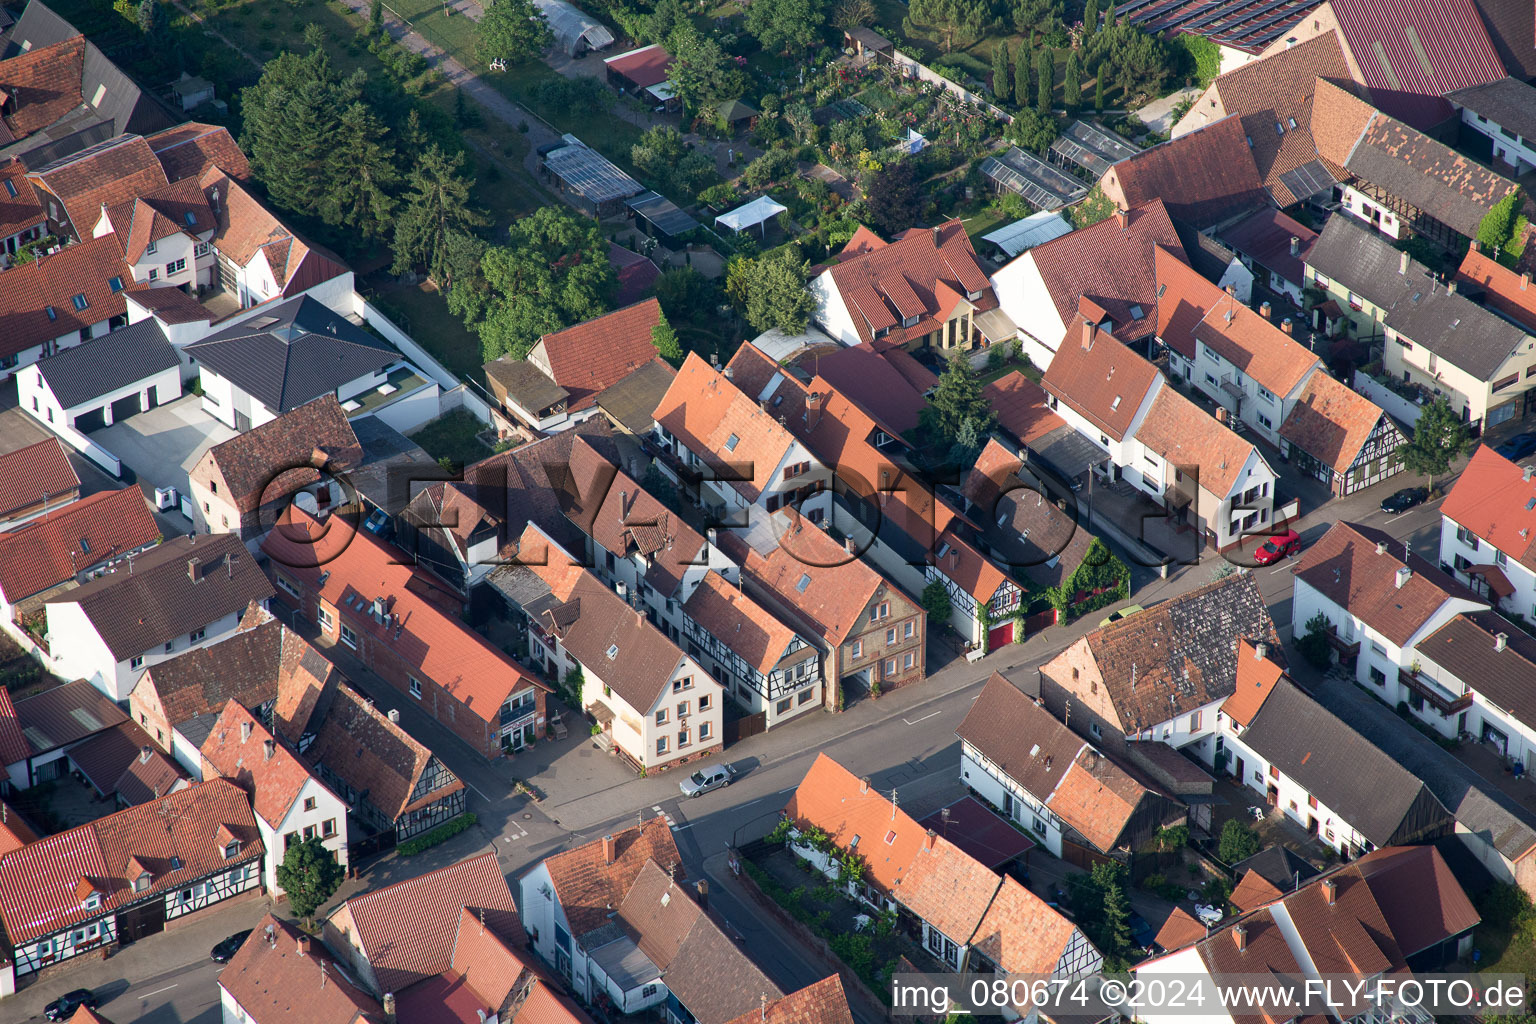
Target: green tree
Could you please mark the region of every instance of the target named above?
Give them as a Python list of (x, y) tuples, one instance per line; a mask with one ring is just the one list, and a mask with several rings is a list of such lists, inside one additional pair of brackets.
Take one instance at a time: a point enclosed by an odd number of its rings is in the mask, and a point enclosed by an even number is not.
[(317, 835), (288, 846), (282, 862), (276, 869), (277, 884), (285, 890), (291, 910), (299, 917), (306, 920), (336, 892), (345, 876), (345, 871), (337, 861), (333, 852), (325, 847)]
[(776, 328), (791, 336), (803, 333), (813, 306), (812, 298), (805, 287), (810, 265), (799, 260), (789, 252), (781, 250), (758, 258), (734, 258), (727, 266), (726, 292), (754, 329), (761, 332)]
[(667, 318), (671, 321), (708, 329), (718, 328), (718, 308), (723, 302), (719, 285), (689, 266), (664, 270), (650, 289), (650, 294), (658, 299)]
[(706, 153), (692, 149), (679, 131), (670, 125), (660, 125), (647, 130), (631, 149), (631, 162), (642, 177), (657, 185), (665, 192), (671, 192), (684, 199), (684, 205), (690, 205), (698, 194), (719, 180), (714, 159)]
[(1113, 950), (1117, 959), (1123, 959), (1132, 948), (1129, 920), (1130, 908), (1121, 883), (1117, 880), (1106, 884), (1103, 889), (1103, 932), (1106, 949)]
[(453, 235), (466, 235), (470, 228), (488, 223), (487, 219), (470, 205), (471, 183), (461, 173), (464, 161), (463, 153), (448, 156), (434, 143), (419, 156), (409, 176), (409, 188), (395, 226), (393, 273), (402, 273), (414, 267), (425, 267), (445, 292), (450, 291), (462, 275), (453, 272), (463, 264), (450, 259)]
[(797, 165), (793, 153), (785, 149), (770, 149), (747, 165), (742, 174), (742, 180), (751, 189), (765, 189), (772, 185), (791, 180), (797, 174)]
[(140, 31), (146, 35), (152, 35), (157, 34), (163, 25), (164, 19), (163, 11), (159, 0), (141, 0), (137, 8), (136, 21)]
[(669, 79), (679, 100), (690, 114), (696, 115), (720, 102), (741, 97), (747, 86), (746, 76), (714, 38), (702, 35), (688, 22), (684, 22), (673, 33), (668, 44), (675, 60), (669, 70)]
[(989, 17), (987, 6), (980, 0), (911, 0), (903, 27), (909, 35), (930, 35), (936, 37), (943, 52), (948, 53), (956, 49), (969, 47), (983, 36)]
[(920, 603), (927, 615), (929, 622), (936, 625), (944, 625), (949, 622), (952, 612), (952, 600), (944, 581), (934, 580), (926, 585), (920, 596)]
[(1476, 236), (1481, 248), (1491, 256), (1496, 258), (1512, 239), (1516, 222), (1523, 198), (1519, 188), (1514, 188), (1488, 210), (1479, 225)]
[(1069, 208), (1067, 212), (1074, 228), (1081, 229), (1092, 225), (1108, 218), (1115, 212), (1115, 204), (1105, 194), (1096, 182), (1082, 201)]
[(1078, 53), (1075, 49), (1068, 52), (1065, 65), (1063, 89), (1063, 103), (1069, 114), (1076, 110), (1081, 100), (1081, 67)]
[(296, 214), (319, 219), (330, 190), (351, 170), (350, 155), (341, 147), (342, 113), (360, 99), (365, 78), (361, 70), (346, 80), (340, 78), (324, 51), (317, 48), (304, 55), (286, 51), (267, 63), (258, 82), (242, 92), (241, 103), (244, 129), (240, 145), (248, 155), (252, 170), (276, 205)]
[(1091, 36), (1098, 30), (1099, 6), (1098, 0), (1086, 0), (1083, 19), (1085, 35)]
[(1105, 77), (1102, 73), (1096, 76), (1094, 95), (1094, 103), (1095, 111), (1102, 113), (1105, 108)]
[(1051, 111), (1054, 85), (1055, 64), (1053, 55), (1049, 47), (1042, 47), (1035, 57), (1038, 82), (1036, 100), (1037, 110), (1043, 115), (1049, 115)]
[(1015, 55), (1014, 72), (1014, 92), (1013, 97), (1015, 105), (1021, 110), (1029, 108), (1031, 100), (1031, 80), (1033, 73), (1033, 49), (1027, 36), (1025, 40)]
[(1219, 836), (1217, 855), (1219, 860), (1228, 865), (1234, 864), (1259, 852), (1261, 848), (1261, 841), (1256, 831), (1245, 822), (1237, 818), (1231, 818), (1224, 823)]
[(681, 366), (685, 356), (685, 352), (675, 332), (663, 313), (658, 324), (652, 329), (651, 338), (653, 347), (664, 360), (675, 367)]
[(994, 98), (999, 102), (1007, 102), (1012, 96), (1011, 68), (1008, 45), (1006, 39), (999, 39), (992, 53), (992, 76), (991, 81)]
[(807, 51), (816, 45), (827, 22), (826, 0), (754, 0), (747, 8), (744, 23), (746, 30), (756, 38), (765, 51), (789, 54)]
[(375, 37), (382, 31), (383, 11), (383, 4), (382, 0), (370, 0), (369, 19), (370, 34)]
[(1451, 407), (1449, 401), (1442, 396), (1422, 407), (1410, 441), (1400, 449), (1405, 467), (1411, 472), (1424, 475), (1431, 488), (1435, 476), (1447, 472), (1452, 462), (1470, 447), (1472, 440), (1466, 425)]
[(522, 62), (534, 59), (553, 43), (553, 37), (544, 14), (529, 0), (489, 0), (476, 27), (475, 52), (484, 61), (503, 59), (513, 62)]
[(1304, 634), (1296, 639), (1295, 643), (1298, 650), (1313, 667), (1319, 670), (1327, 669), (1332, 660), (1331, 648), (1328, 641), (1329, 621), (1322, 612), (1317, 612), (1306, 624)]
[(922, 198), (914, 167), (909, 160), (894, 160), (876, 172), (867, 175), (863, 185), (867, 218), (878, 231), (887, 236), (910, 227), (917, 219), (922, 207)]
[(1035, 109), (1021, 107), (1013, 122), (1005, 131), (1005, 136), (1012, 141), (1043, 156), (1058, 134), (1060, 128), (1056, 119)]
[(691, 25), (688, 20), (688, 13), (683, 0), (658, 0), (647, 19), (644, 26), (650, 42), (666, 44), (676, 29), (685, 24)]
[(928, 407), (924, 411), (930, 432), (938, 438), (952, 443), (959, 437), (962, 427), (968, 419), (973, 421), (973, 429), (983, 437), (995, 424), (995, 416), (983, 392), (980, 377), (962, 352), (952, 354), (931, 395)]
[(834, 27), (843, 31), (870, 24), (876, 16), (876, 9), (872, 0), (835, 0), (831, 21)]
[(386, 236), (396, 204), (391, 192), (402, 178), (397, 168), (397, 154), (387, 126), (365, 103), (359, 101), (350, 105), (342, 112), (337, 132), (337, 143), (348, 156), (348, 173), (339, 176), (322, 200), (319, 213), (327, 224), (349, 229), (365, 239), (373, 240)]
[(449, 297), (449, 308), (463, 317), (480, 334), (483, 357), (488, 360), (507, 354), (520, 360), (542, 335), (606, 313), (616, 284), (615, 275), (607, 259), (608, 243), (599, 224), (562, 206), (545, 206), (510, 225), (508, 244), (488, 248), (482, 260), (483, 282), (456, 282)]
[(1104, 28), (1108, 29), (1115, 26), (1116, 20), (1115, 0), (1109, 0), (1106, 11), (1104, 21)]

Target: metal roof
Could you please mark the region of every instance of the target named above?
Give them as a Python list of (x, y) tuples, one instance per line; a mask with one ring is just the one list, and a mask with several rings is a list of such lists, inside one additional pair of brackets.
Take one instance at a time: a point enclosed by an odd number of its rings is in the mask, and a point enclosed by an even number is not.
[(1061, 214), (1049, 211), (1042, 211), (998, 228), (982, 236), (982, 240), (990, 242), (1002, 249), (1011, 259), (1033, 247), (1070, 233), (1073, 227)]
[(1001, 186), (1017, 193), (1033, 206), (1043, 210), (1055, 210), (1081, 199), (1089, 191), (1085, 184), (1048, 165), (1037, 157), (1017, 147), (1011, 147), (1004, 154), (987, 158), (980, 166), (981, 173)]
[(1051, 150), (1090, 172), (1096, 177), (1100, 177), (1115, 163), (1136, 154), (1140, 150), (1127, 140), (1117, 134), (1081, 120), (1075, 120), (1052, 145)]
[(675, 237), (684, 234), (700, 226), (699, 222), (679, 208), (668, 199), (652, 191), (647, 191), (627, 201), (627, 206), (665, 234)]
[(569, 187), (594, 204), (628, 198), (644, 191), (643, 186), (601, 154), (579, 141), (549, 152), (544, 158), (545, 165)]

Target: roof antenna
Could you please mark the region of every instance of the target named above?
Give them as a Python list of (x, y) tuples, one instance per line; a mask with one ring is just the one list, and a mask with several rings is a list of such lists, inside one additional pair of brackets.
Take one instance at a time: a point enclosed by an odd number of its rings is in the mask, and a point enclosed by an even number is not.
[(481, 934), (483, 935), (485, 931), (485, 910), (483, 907), (479, 909), (479, 921)]
[(892, 820), (894, 821), (896, 818), (898, 807), (898, 795), (897, 790), (893, 789), (891, 794), (892, 812)]
[(760, 993), (760, 1021), (766, 1021), (766, 1012), (767, 998), (765, 993)]

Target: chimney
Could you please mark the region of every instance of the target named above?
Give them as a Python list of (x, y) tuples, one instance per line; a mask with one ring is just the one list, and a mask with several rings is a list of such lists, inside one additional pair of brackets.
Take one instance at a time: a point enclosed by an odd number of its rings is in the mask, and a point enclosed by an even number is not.
[(709, 885), (708, 880), (699, 880), (695, 886), (697, 894), (697, 902), (703, 907), (708, 907)]
[(275, 753), (275, 741), (271, 739), (267, 739), (263, 741), (263, 762), (271, 760)]
[(1470, 250), (1473, 252), (1481, 252), (1481, 247), (1480, 242), (1473, 238), (1470, 243)]
[(942, 241), (942, 227), (937, 225), (932, 228), (932, 240), (936, 248), (940, 246)]
[(929, 829), (926, 833), (924, 841), (924, 849), (932, 851), (936, 835), (935, 830)]
[(1239, 923), (1233, 926), (1232, 931), (1234, 942), (1239, 952), (1245, 952), (1247, 945), (1247, 930), (1244, 924)]
[(1447, 283), (1447, 295), (1455, 295), (1458, 291), (1458, 281), (1452, 277)]
[(1399, 266), (1399, 275), (1406, 275), (1408, 271), (1410, 262), (1410, 255), (1406, 252), (1400, 253)]
[(1376, 545), (1376, 552), (1378, 555), (1382, 555), (1386, 553), (1386, 541), (1378, 541)]
[(1269, 648), (1267, 642), (1261, 641), (1254, 645), (1255, 655), (1255, 660), (1263, 660), (1267, 658)]
[(1528, 289), (1531, 281), (1531, 277), (1530, 273), (1525, 273), (1521, 275), (1520, 284), (1520, 290), (1524, 291)]
[(1530, 482), (1536, 469), (1530, 466), (1523, 467), (1523, 480), (1526, 482)]
[(616, 840), (611, 834), (603, 836), (603, 847), (605, 863), (608, 865), (614, 864), (617, 855)]
[(200, 577), (198, 567), (201, 561), (200, 557), (194, 556), (188, 560), (188, 576), (191, 581), (195, 583), (199, 581)]
[(388, 720), (392, 723), (398, 724), (400, 720), (400, 714), (398, 709), (391, 708), (388, 712)]
[(306, 934), (302, 934), (298, 937), (297, 944), (297, 952), (300, 957), (309, 955), (310, 945), (310, 936)]
[(1128, 210), (1117, 208), (1115, 212), (1115, 216), (1120, 228), (1124, 230), (1128, 228), (1129, 221)]
[(1321, 884), (1321, 890), (1327, 905), (1332, 906), (1336, 905), (1337, 895), (1337, 885), (1336, 880), (1332, 878), (1327, 878)]
[(815, 430), (819, 424), (822, 408), (823, 396), (817, 392), (811, 392), (806, 399), (805, 421), (808, 430)]
[(241, 722), (241, 742), (244, 743), (249, 739), (253, 729), (253, 723), (249, 721)]
[(476, 1010), (480, 1024), (484, 1024), (487, 1018), (486, 1010), (479, 1008)]
[(396, 1017), (396, 998), (392, 991), (384, 994), (382, 1001), (383, 1010), (386, 1017), (390, 1024), (394, 1024)]
[(1081, 329), (1081, 346), (1084, 351), (1090, 351), (1092, 347), (1096, 334), (1096, 325), (1089, 321), (1084, 320)]
[(146, 745), (140, 748), (139, 763), (143, 764), (148, 762), (154, 752), (151, 747)]
[(1281, 322), (1281, 328), (1284, 333), (1288, 335), (1292, 335), (1294, 331), (1294, 325), (1292, 319), (1289, 317), (1285, 317)]
[(1289, 247), (1290, 254), (1293, 256), (1299, 255), (1299, 245), (1300, 241), (1299, 236), (1290, 236)]
[(1396, 571), (1395, 580), (1395, 587), (1399, 589), (1403, 588), (1412, 576), (1412, 570), (1405, 565)]
[(869, 792), (870, 784), (870, 780), (868, 776), (860, 778), (860, 794), (864, 795)]
[(1508, 638), (1508, 633), (1501, 632), (1495, 635), (1495, 651), (1501, 651), (1506, 650)]
[(1224, 289), (1226, 294), (1230, 297), (1235, 297), (1236, 287), (1235, 289), (1235, 284), (1228, 284)]
[(1262, 317), (1267, 320), (1271, 317), (1272, 311), (1272, 307), (1270, 302), (1266, 300), (1262, 302), (1259, 310)]
[(845, 538), (844, 543), (845, 549), (849, 554), (856, 555), (858, 554), (856, 541), (850, 536)]

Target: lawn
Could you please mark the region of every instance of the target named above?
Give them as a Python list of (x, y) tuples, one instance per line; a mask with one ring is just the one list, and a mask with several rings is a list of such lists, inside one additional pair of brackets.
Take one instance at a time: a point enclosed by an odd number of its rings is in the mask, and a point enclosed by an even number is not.
[(476, 334), (464, 327), (462, 320), (448, 311), (446, 300), (434, 287), (424, 284), (414, 287), (406, 287), (380, 292), (376, 301), (403, 330), (426, 348), (430, 354), (457, 376), (484, 385), (480, 340)]
[(1006, 215), (994, 206), (989, 206), (977, 214), (964, 220), (963, 225), (974, 247), (978, 247), (978, 240), (984, 235), (1007, 223), (1011, 223), (1015, 218)]
[(452, 472), (461, 472), (464, 466), (477, 462), (493, 453), (476, 435), (486, 427), (465, 409), (457, 409), (443, 416), (410, 435), (410, 439), (439, 461), (446, 459), (453, 463)]
[(1043, 374), (1027, 359), (1009, 360), (996, 368), (989, 368), (981, 375), (980, 379), (983, 385), (991, 383), (1018, 370), (1037, 384)]

